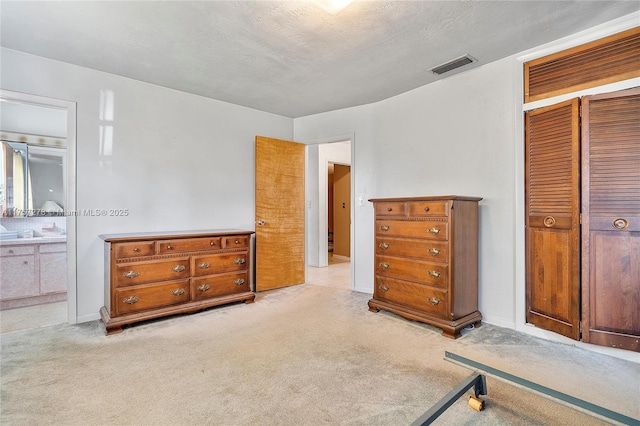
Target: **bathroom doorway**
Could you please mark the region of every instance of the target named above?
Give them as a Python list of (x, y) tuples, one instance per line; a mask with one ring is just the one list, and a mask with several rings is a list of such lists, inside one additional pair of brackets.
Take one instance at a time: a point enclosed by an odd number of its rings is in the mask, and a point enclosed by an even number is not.
[(0, 259), (2, 270), (0, 289), (0, 308), (2, 316), (2, 333), (56, 324), (76, 322), (75, 232), (76, 228), (75, 206), (75, 130), (76, 110), (75, 103), (4, 90), (0, 90), (0, 114), (2, 149), (0, 153), (1, 174), (0, 201), (2, 205), (2, 216), (0, 220)]

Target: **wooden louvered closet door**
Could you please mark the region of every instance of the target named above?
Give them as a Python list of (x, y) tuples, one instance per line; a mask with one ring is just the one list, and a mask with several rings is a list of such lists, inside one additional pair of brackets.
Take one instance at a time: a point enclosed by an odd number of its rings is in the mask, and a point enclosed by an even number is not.
[(526, 197), (526, 272), (527, 322), (578, 340), (580, 335), (580, 193), (579, 100), (575, 99), (567, 102), (525, 113)]
[(640, 88), (601, 95), (588, 96), (583, 99), (582, 133), (583, 153), (582, 203), (583, 207), (583, 270), (582, 277), (583, 341), (600, 345), (640, 351)]

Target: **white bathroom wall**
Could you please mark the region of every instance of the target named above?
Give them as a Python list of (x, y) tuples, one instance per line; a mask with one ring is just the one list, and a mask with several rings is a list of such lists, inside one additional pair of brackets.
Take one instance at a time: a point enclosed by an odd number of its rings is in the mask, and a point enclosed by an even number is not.
[[(254, 137), (260, 135), (291, 140), (293, 136), (292, 119), (214, 100), (3, 48), (1, 54), (0, 85), (3, 89), (77, 102), (77, 296), (77, 321), (82, 322), (99, 318), (98, 312), (103, 303), (104, 266), (102, 234), (129, 232), (153, 232), (229, 228), (254, 229)], [(82, 214), (89, 209), (93, 211), (106, 211), (105, 215)]]

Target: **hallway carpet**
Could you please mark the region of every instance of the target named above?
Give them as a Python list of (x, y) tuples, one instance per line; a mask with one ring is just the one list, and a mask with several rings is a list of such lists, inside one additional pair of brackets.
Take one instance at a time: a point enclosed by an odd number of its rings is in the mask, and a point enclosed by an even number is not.
[[(76, 325), (57, 325), (1, 335), (1, 387), (0, 424), (10, 425), (408, 425), (472, 372), (443, 358), (445, 350), (491, 366), (635, 418), (640, 418), (639, 402), (640, 364), (532, 337), (487, 324), (466, 332), (456, 341), (441, 337), (440, 330), (383, 312), (373, 313), (366, 308), (369, 295), (342, 289), (307, 284), (258, 294), (255, 305), (236, 304), (129, 326), (123, 333), (106, 337), (100, 321)], [(467, 397), (462, 397), (433, 424), (448, 425), (600, 425), (606, 422), (502, 381), (487, 376), (486, 410), (477, 412), (467, 406)]]

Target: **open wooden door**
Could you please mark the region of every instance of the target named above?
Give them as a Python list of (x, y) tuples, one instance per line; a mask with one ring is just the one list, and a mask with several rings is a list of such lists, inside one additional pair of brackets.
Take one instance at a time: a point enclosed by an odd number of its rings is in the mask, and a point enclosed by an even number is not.
[(256, 255), (256, 276), (255, 285), (256, 291), (266, 290), (304, 283), (305, 279), (304, 227), (305, 223), (305, 145), (298, 143), (259, 136), (256, 136), (256, 163), (255, 167), (256, 187), (255, 201), (256, 217), (255, 251)]
[(579, 99), (575, 99), (548, 107), (528, 112), (525, 116), (526, 196), (526, 282), (527, 322), (578, 340), (580, 335), (580, 146)]

